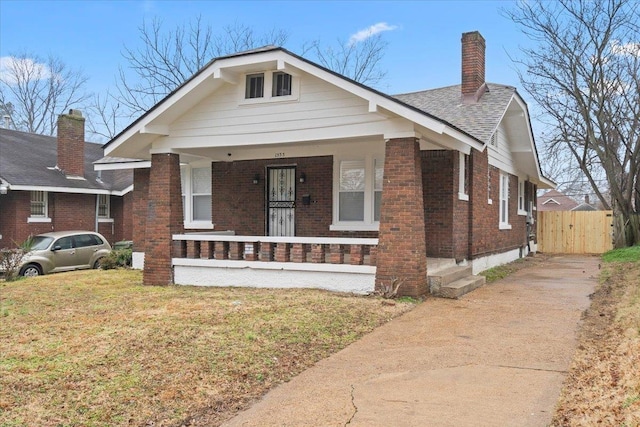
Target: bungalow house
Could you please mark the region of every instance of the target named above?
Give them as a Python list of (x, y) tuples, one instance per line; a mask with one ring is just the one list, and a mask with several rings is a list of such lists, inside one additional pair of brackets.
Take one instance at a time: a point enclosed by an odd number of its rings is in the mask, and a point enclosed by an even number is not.
[(77, 229), (98, 231), (111, 242), (131, 238), (132, 232), (131, 206), (133, 179), (131, 171), (95, 172), (93, 162), (103, 157), (102, 145), (84, 142), (84, 119), (80, 111), (72, 110), (58, 117), (58, 138), (0, 128), (0, 248), (16, 246), (32, 235), (53, 231), (73, 230)]
[[(418, 296), (429, 292), (456, 296), (479, 283), (472, 273), (521, 257), (535, 250), (535, 191), (554, 185), (541, 174), (526, 105), (514, 87), (485, 82), (485, 41), (477, 31), (462, 35), (462, 84), (433, 90), (390, 96), (356, 82), (279, 47), (266, 47), (215, 59), (104, 146), (106, 160), (95, 165), (98, 170), (125, 168), (134, 169), (134, 265), (144, 269), (144, 284), (307, 286), (358, 292), (398, 290), (398, 294)], [(445, 281), (457, 289), (442, 292)]]

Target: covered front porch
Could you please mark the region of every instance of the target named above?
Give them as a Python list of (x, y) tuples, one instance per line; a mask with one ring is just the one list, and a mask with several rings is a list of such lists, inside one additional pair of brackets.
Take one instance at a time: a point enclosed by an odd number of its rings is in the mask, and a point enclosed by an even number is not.
[[(339, 292), (362, 294), (393, 292), (395, 286), (402, 287), (402, 279), (398, 278), (387, 286), (391, 287), (376, 289), (376, 270), (378, 246), (378, 238), (329, 238), (305, 237), (237, 236), (231, 231), (177, 234), (172, 236), (177, 250), (172, 263), (175, 284), (203, 286), (229, 286), (275, 288), (313, 288)], [(427, 278), (431, 293), (442, 296), (458, 297), (485, 282), (477, 277), (469, 280), (470, 268), (457, 266), (454, 259), (426, 258)], [(449, 285), (462, 279), (461, 283)]]

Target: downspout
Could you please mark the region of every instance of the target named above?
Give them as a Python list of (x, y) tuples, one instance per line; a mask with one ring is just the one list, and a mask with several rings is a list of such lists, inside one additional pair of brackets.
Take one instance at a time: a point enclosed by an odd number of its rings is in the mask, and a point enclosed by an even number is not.
[(95, 219), (95, 232), (99, 232), (99, 223), (98, 219), (99, 211), (99, 196), (100, 195), (96, 194), (96, 200)]

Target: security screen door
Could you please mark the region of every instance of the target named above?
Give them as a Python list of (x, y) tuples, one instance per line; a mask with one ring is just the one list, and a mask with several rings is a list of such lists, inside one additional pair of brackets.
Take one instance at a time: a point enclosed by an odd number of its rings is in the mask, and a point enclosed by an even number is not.
[(295, 236), (295, 199), (296, 191), (295, 184), (296, 170), (294, 166), (289, 167), (267, 168), (268, 177), (267, 208), (267, 224), (269, 236)]

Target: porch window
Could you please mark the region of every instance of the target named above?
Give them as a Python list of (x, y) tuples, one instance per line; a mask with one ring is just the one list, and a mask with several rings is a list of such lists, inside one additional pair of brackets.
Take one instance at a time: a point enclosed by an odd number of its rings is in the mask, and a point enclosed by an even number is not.
[(257, 74), (251, 74), (246, 76), (246, 86), (245, 97), (246, 99), (261, 98), (264, 96), (264, 73), (259, 73)]
[(501, 172), (500, 175), (500, 185), (499, 189), (500, 193), (499, 218), (499, 229), (511, 229), (511, 225), (509, 223), (509, 175)]
[(211, 220), (212, 216), (211, 168), (211, 166), (195, 167), (187, 165), (181, 168), (182, 199), (183, 203), (184, 219), (186, 228), (212, 228)]
[(30, 218), (48, 218), (48, 193), (44, 191), (31, 191), (30, 198)]
[(98, 197), (98, 218), (104, 219), (110, 218), (110, 196), (106, 194), (100, 194), (96, 197)]
[(286, 96), (291, 95), (292, 91), (292, 75), (282, 72), (273, 72), (272, 89), (272, 97)]
[(360, 160), (343, 160), (335, 162), (336, 172), (335, 179), (334, 220), (330, 230), (377, 230), (380, 219), (384, 168), (384, 160), (369, 156)]

